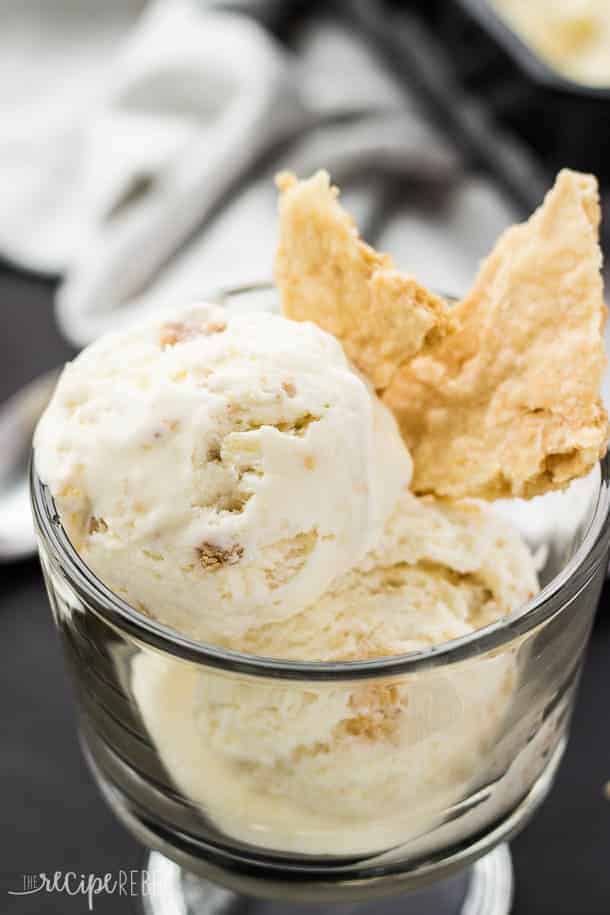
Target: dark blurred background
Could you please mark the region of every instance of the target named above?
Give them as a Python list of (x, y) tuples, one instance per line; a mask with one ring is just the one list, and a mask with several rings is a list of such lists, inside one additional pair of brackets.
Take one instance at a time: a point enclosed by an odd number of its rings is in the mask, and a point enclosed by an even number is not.
[[(354, 0), (332, 3), (244, 0), (240, 3), (196, 4), (198, 16), (226, 16), (229, 10), (256, 25), (261, 57), (241, 67), (241, 91), (260, 90), (270, 104), (259, 121), (237, 131), (226, 150), (215, 130), (222, 114), (222, 79), (204, 101), (178, 94), (155, 70), (152, 50), (180, 55), (180, 47), (164, 48), (150, 21), (142, 30), (139, 19), (144, 3), (133, 3), (99, 53), (99, 80), (114, 87), (89, 131), (88, 111), (99, 105), (99, 86), (73, 104), (74, 73), (90, 72), (85, 58), (54, 82), (51, 54), (48, 86), (38, 57), (38, 82), (32, 86), (2, 83), (0, 113), (13, 116), (17, 97), (25, 116), (0, 142), (0, 290), (0, 404), (42, 372), (63, 362), (125, 310), (164, 296), (192, 294), (223, 282), (269, 275), (274, 227), (273, 171), (286, 165), (302, 172), (328, 166), (371, 241), (389, 247), (399, 261), (442, 290), (461, 292), (501, 228), (535, 208), (559, 167), (567, 166), (596, 171), (605, 202), (610, 184), (610, 88), (572, 82), (544, 62), (481, 0), (424, 0), (408, 3)], [(86, 912), (86, 900), (58, 895), (8, 896), (7, 890), (20, 887), (23, 873), (55, 870), (102, 873), (143, 867), (144, 852), (120, 827), (100, 799), (78, 750), (73, 704), (35, 557), (0, 564), (0, 653), (1, 689), (0, 804), (5, 823), (0, 862), (0, 911), (18, 914)], [(604, 789), (610, 778), (610, 732), (605, 728), (610, 650), (606, 587), (588, 655), (569, 748), (550, 799), (512, 846), (517, 876), (515, 915), (608, 915), (610, 911), (610, 805)], [(9, 76), (28, 71), (28, 56), (70, 34), (71, 17), (90, 38), (92, 12), (75, 3), (0, 2), (0, 84), (3, 78), (1, 43), (11, 47)], [(193, 216), (180, 224), (180, 209), (165, 191), (179, 165), (193, 177)], [(162, 160), (133, 154), (129, 138), (160, 137), (155, 149), (182, 130), (185, 143)], [(119, 177), (101, 211), (83, 175), (103, 175), (104, 155)], [(71, 98), (69, 125), (88, 123), (87, 142), (58, 140), (63, 98)], [(216, 166), (195, 176), (187, 145), (220, 153)], [(102, 896), (95, 900), (96, 913), (137, 911), (138, 900)], [(108, 66), (122, 30), (130, 42), (115, 75)], [(175, 227), (154, 257), (147, 256), (147, 239)], [(134, 58), (142, 68), (143, 49), (151, 49), (146, 66), (133, 83)], [(69, 208), (55, 191), (60, 185), (77, 200)], [(110, 131), (94, 156), (89, 152), (106, 124)], [(117, 156), (120, 125), (125, 125), (125, 157)], [(103, 8), (97, 5), (96, 28), (105, 29)], [(232, 73), (230, 39), (222, 63)], [(64, 19), (51, 26), (48, 17), (59, 10)], [(149, 205), (151, 228), (139, 224)], [(225, 165), (237, 148), (240, 161)], [(181, 35), (178, 24), (166, 43)], [(220, 250), (232, 254), (223, 265)]]

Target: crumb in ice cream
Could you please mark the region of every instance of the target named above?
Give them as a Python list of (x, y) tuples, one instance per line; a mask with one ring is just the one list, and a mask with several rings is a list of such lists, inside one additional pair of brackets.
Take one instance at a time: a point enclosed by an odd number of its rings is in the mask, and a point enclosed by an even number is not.
[(199, 555), (199, 560), (203, 568), (207, 570), (216, 570), (221, 568), (222, 566), (235, 564), (243, 557), (244, 549), (240, 544), (234, 544), (227, 550), (210, 543), (205, 543), (196, 548)]
[(162, 324), (159, 335), (160, 344), (163, 349), (174, 346), (178, 344), (195, 339), (199, 336), (206, 336), (217, 333), (221, 333), (225, 331), (227, 327), (226, 321), (218, 319), (216, 320), (197, 320), (192, 318), (182, 321), (170, 321)]

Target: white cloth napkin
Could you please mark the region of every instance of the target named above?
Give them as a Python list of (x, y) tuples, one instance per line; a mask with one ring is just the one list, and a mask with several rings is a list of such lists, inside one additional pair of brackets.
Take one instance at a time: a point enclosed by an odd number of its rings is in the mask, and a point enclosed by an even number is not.
[(117, 47), (125, 38), (144, 8), (144, 0), (104, 0), (104, 4), (83, 0), (0, 0), (0, 211), (0, 251), (21, 266), (44, 272), (62, 272), (72, 260), (89, 207), (84, 179), (88, 153), (88, 128), (112, 78)]
[(461, 293), (498, 232), (514, 219), (513, 211), (485, 179), (462, 175), (458, 157), (419, 115), (416, 101), (390, 79), (367, 48), (340, 23), (324, 19), (311, 23), (291, 52), (278, 45), (262, 27), (248, 17), (192, 0), (159, 0), (146, 6), (141, 0), (0, 0), (0, 200), (0, 253), (29, 269), (63, 275), (57, 298), (57, 317), (66, 336), (78, 346), (144, 309), (199, 297), (211, 288), (270, 276), (275, 234), (275, 195), (271, 177), (279, 168), (290, 167), (303, 175), (323, 166), (345, 187), (345, 201), (374, 238), (393, 252), (400, 263), (440, 290)]

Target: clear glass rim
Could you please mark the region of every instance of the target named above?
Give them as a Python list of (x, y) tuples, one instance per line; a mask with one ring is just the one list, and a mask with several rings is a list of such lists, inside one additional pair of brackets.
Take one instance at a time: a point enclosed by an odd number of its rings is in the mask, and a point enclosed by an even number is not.
[(262, 677), (299, 680), (348, 680), (391, 676), (459, 662), (497, 649), (532, 630), (562, 610), (588, 583), (604, 556), (610, 535), (610, 454), (600, 462), (601, 477), (595, 508), (581, 544), (564, 568), (530, 601), (514, 613), (471, 633), (421, 651), (363, 661), (335, 662), (285, 660), (241, 653), (191, 639), (168, 627), (145, 616), (108, 588), (84, 562), (75, 549), (62, 525), (51, 494), (36, 473), (33, 459), (30, 472), (32, 508), (38, 533), (75, 590), (88, 606), (113, 626), (156, 649), (191, 662)]
[[(524, 635), (560, 612), (588, 583), (605, 554), (610, 536), (610, 454), (599, 461), (600, 479), (595, 507), (581, 544), (564, 568), (533, 598), (517, 611), (487, 626), (460, 637), (420, 651), (363, 661), (332, 662), (287, 660), (247, 654), (196, 641), (145, 616), (108, 588), (83, 561), (71, 543), (62, 525), (51, 494), (36, 474), (34, 458), (30, 468), (30, 484), (33, 515), (38, 534), (77, 593), (88, 607), (114, 627), (157, 650), (193, 663), (264, 678), (306, 681), (342, 681), (385, 677), (405, 674), (460, 662), (498, 649), (509, 642)], [(217, 292), (206, 299), (224, 302), (228, 297), (270, 288), (268, 281)]]

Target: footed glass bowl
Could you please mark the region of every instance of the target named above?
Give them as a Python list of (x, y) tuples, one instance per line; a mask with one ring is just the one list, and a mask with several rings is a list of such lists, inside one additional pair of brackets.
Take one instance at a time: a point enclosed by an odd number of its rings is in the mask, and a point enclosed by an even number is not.
[[(149, 915), (188, 913), (249, 913), (394, 912), (439, 915), (506, 915), (512, 902), (512, 870), (506, 841), (526, 823), (548, 792), (563, 753), (581, 665), (606, 568), (609, 534), (609, 466), (607, 458), (587, 477), (564, 491), (525, 502), (498, 503), (498, 511), (509, 516), (538, 556), (542, 591), (519, 612), (465, 637), (410, 655), (349, 663), (304, 663), (250, 656), (191, 641), (136, 611), (110, 590), (85, 566), (64, 532), (49, 493), (32, 469), (31, 492), (41, 561), (52, 608), (78, 694), (83, 750), (105, 798), (125, 826), (150, 849), (144, 905)], [(269, 303), (270, 288), (263, 285), (230, 291), (216, 298), (247, 309)], [(379, 904), (377, 896), (399, 894), (398, 898)]]

